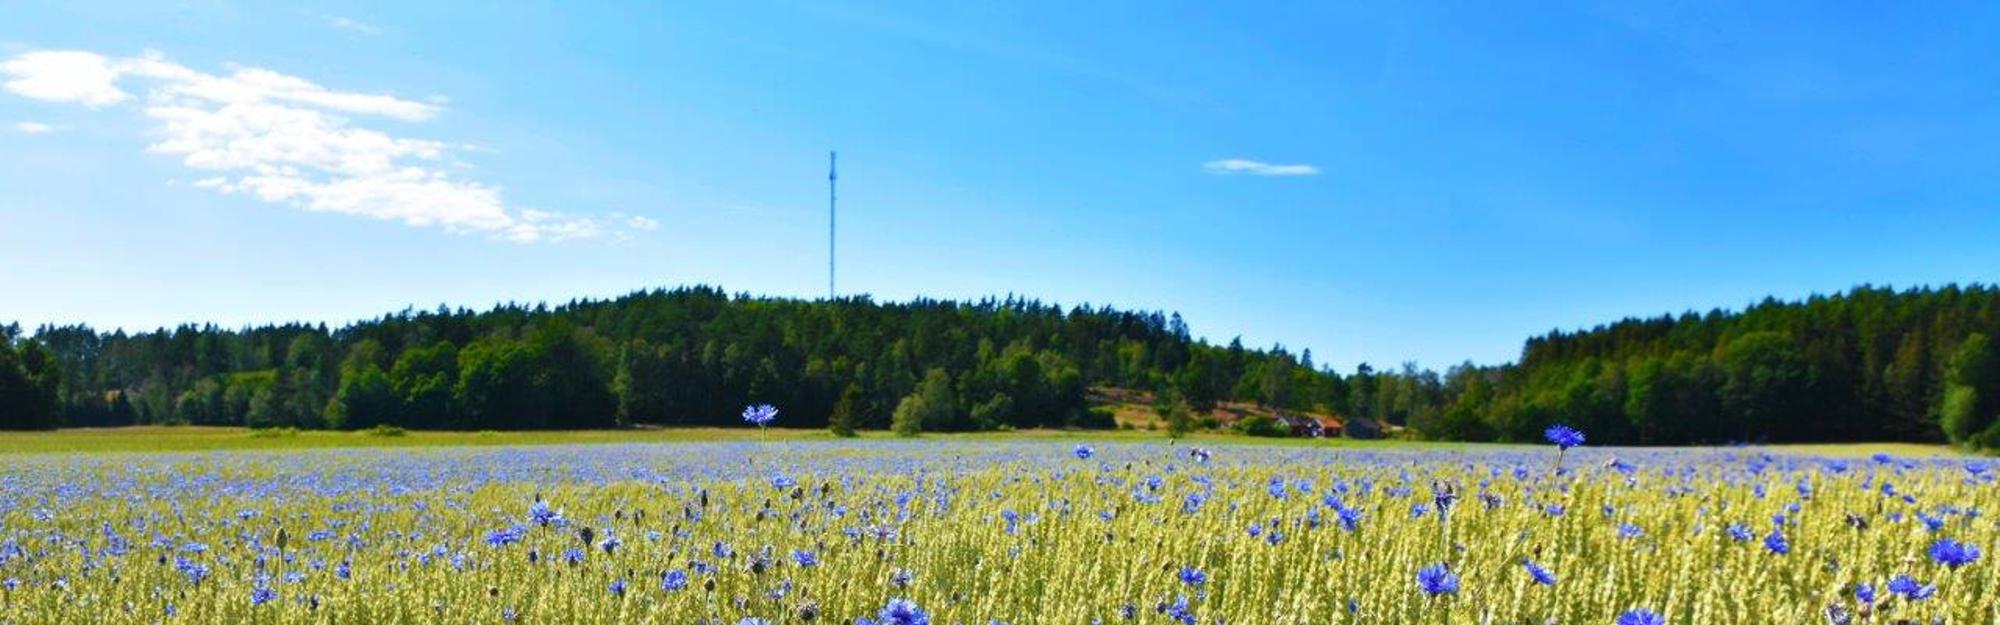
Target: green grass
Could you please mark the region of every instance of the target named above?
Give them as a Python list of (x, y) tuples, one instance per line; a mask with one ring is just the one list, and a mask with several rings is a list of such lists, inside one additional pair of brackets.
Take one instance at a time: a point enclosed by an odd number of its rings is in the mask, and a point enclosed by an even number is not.
[[(383, 436), (368, 432), (264, 430), (230, 427), (177, 426), (143, 426), (139, 427), (71, 429), (46, 432), (0, 432), (0, 454), (61, 454), (65, 453), (257, 450), (375, 447), (502, 446), (670, 442), (835, 440), (825, 430), (773, 428), (765, 432), (740, 428), (654, 428), (619, 430), (472, 432), (411, 431), (395, 436)], [(941, 434), (924, 434), (929, 439), (996, 441), (1063, 439), (1090, 440), (1165, 440), (1164, 433), (1114, 430), (1098, 431), (1028, 430), (1024, 431)], [(1220, 434), (1202, 434), (1187, 439), (1189, 444), (1239, 443), (1290, 446), (1362, 446), (1374, 448), (1449, 448), (1466, 444), (1410, 441), (1372, 441), (1292, 439), (1262, 439)], [(863, 432), (863, 439), (894, 439), (887, 431)]]
[[(653, 428), (622, 430), (503, 432), (457, 432), (411, 431), (389, 437), (370, 432), (263, 430), (227, 427), (170, 426), (147, 426), (122, 428), (71, 429), (48, 432), (0, 432), (0, 454), (54, 454), (120, 452), (178, 452), (373, 447), (511, 446), (578, 444), (692, 442), (747, 440), (834, 440), (825, 430), (772, 428), (766, 432), (740, 428)], [(1489, 449), (1504, 445), (1400, 440), (1361, 441), (1345, 439), (1257, 438), (1229, 434), (1205, 433), (1190, 437), (1181, 444), (1420, 450)], [(1131, 430), (1084, 431), (1030, 430), (1024, 431), (943, 434), (926, 434), (924, 438), (971, 441), (1002, 441), (1068, 439), (1083, 441), (1164, 441), (1162, 432)], [(1840, 443), (1766, 446), (1758, 449), (1784, 453), (1861, 457), (1880, 452), (1903, 456), (1955, 455), (1961, 452), (1947, 446), (1906, 443)], [(863, 439), (893, 439), (888, 432), (863, 432)]]

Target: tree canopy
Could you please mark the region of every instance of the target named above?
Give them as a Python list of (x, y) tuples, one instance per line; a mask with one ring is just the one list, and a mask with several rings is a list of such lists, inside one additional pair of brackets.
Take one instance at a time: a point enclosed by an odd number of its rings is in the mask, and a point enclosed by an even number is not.
[(757, 402), (783, 406), (787, 426), (822, 427), (837, 413), (844, 428), (888, 429), (898, 407), (909, 404), (922, 430), (1106, 426), (1085, 402), (1091, 386), (1146, 390), (1204, 412), (1226, 401), (1336, 414), (1358, 427), (1384, 424), (1424, 438), (1528, 442), (1554, 422), (1584, 429), (1594, 443), (1631, 444), (1881, 440), (2000, 446), (2000, 362), (1988, 337), (2000, 335), (2000, 290), (1982, 285), (1898, 290), (1868, 286), (1793, 302), (1767, 299), (1744, 309), (1638, 318), (1529, 338), (1517, 363), (1431, 371), (1410, 364), (1379, 370), (1365, 363), (1345, 376), (1314, 364), (1311, 354), (1196, 341), (1178, 314), (1053, 305), (1020, 298), (879, 303), (865, 297), (820, 301), (729, 295), (712, 286), (646, 291), (612, 299), (474, 310), (405, 311), (339, 328), (294, 323), (234, 329), (190, 325), (135, 334), (98, 332), (86, 326), (0, 327), (0, 429), (176, 423), (325, 428), (527, 429), (655, 425), (738, 425), (741, 407)]
[[(1068, 309), (1022, 298), (878, 303), (866, 297), (815, 301), (730, 295), (709, 286), (639, 292), (610, 300), (577, 300), (558, 306), (501, 305), (489, 310), (408, 310), (338, 328), (294, 323), (234, 329), (190, 325), (141, 333), (99, 332), (85, 326), (44, 326), (28, 337), (14, 329), (0, 358), (8, 428), (180, 423), (321, 428), (525, 429), (606, 427), (623, 424), (734, 426), (747, 403), (783, 406), (786, 426), (824, 427), (841, 401), (852, 428), (888, 428), (894, 408), (938, 372), (957, 401), (934, 407), (925, 430), (1103, 426), (1086, 411), (1085, 389), (1093, 385), (1148, 389), (1183, 383), (1228, 394), (1244, 378), (1292, 358), (1285, 352), (1213, 347), (1192, 339), (1178, 315), (1080, 306)], [(1327, 373), (1295, 376), (1315, 388), (1331, 386), (1338, 376)], [(1196, 375), (1183, 372), (1194, 356), (1215, 363)], [(1286, 391), (1308, 401), (1310, 391)]]

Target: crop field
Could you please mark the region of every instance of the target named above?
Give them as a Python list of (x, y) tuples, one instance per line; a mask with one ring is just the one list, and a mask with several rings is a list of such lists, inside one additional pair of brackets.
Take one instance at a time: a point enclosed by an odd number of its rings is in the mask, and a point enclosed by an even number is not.
[(0, 623), (643, 623), (1102, 624), (1509, 623), (1613, 624), (2000, 623), (2000, 575), (1989, 557), (2000, 537), (1995, 463), (1978, 458), (1773, 453), (1757, 449), (1339, 448), (1129, 439), (1082, 443), (1075, 439), (813, 440), (781, 438), (640, 443), (9, 455), (0, 471)]

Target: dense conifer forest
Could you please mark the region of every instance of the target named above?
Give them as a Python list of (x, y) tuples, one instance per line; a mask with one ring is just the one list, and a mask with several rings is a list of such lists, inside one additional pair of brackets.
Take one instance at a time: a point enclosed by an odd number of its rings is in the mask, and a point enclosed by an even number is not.
[(23, 429), (141, 424), (202, 424), (308, 428), (539, 429), (741, 424), (740, 409), (755, 402), (780, 406), (788, 426), (956, 431), (1037, 427), (1112, 428), (1110, 414), (1087, 405), (1087, 388), (1106, 387), (1151, 391), (1164, 413), (1179, 405), (1203, 412), (1224, 401), (1251, 402), (1282, 411), (1315, 411), (1432, 439), (1521, 441), (1560, 421), (1587, 430), (1593, 443), (1656, 444), (1873, 440), (1942, 441), (1988, 447), (2000, 445), (2000, 369), (1990, 337), (2000, 334), (2000, 290), (1977, 285), (1903, 290), (1869, 287), (1793, 302), (1766, 300), (1741, 310), (1632, 318), (1580, 331), (1556, 331), (1527, 340), (1518, 362), (1492, 366), (1458, 365), (1441, 373), (1412, 366), (1336, 372), (1279, 346), (1257, 349), (1194, 340), (1178, 314), (1053, 305), (1020, 298), (879, 303), (864, 297), (822, 302), (732, 295), (711, 287), (691, 287), (549, 306), (503, 305), (490, 310), (405, 311), (338, 328), (298, 323), (235, 329), (193, 325), (134, 334), (79, 326), (0, 327), (0, 428)]

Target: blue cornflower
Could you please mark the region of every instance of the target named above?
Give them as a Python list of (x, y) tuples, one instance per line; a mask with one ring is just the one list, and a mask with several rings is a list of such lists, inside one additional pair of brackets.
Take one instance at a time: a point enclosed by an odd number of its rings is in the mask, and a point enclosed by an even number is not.
[(747, 407), (742, 414), (744, 421), (761, 428), (766, 427), (775, 420), (778, 414), (778, 409), (768, 404), (758, 404)]
[(16, 589), (21, 585), (21, 581), (16, 578), (7, 578), (4, 582), (0, 582), (0, 587), (3, 587), (7, 590), (11, 591)]
[(485, 539), (486, 543), (491, 546), (502, 546), (519, 542), (523, 537), (522, 532), (517, 528), (503, 528), (491, 531)]
[(1903, 596), (1908, 601), (1919, 601), (1929, 598), (1934, 594), (1936, 589), (1935, 585), (1922, 583), (1906, 574), (1900, 574), (1888, 581), (1887, 588), (1891, 593)]
[(1632, 523), (1621, 523), (1617, 530), (1619, 537), (1627, 539), (1635, 539), (1644, 535), (1644, 529)]
[(200, 584), (210, 574), (210, 569), (205, 565), (182, 558), (175, 557), (175, 570), (180, 573), (192, 584)]
[(1936, 532), (1943, 529), (1945, 525), (1945, 521), (1942, 517), (1929, 515), (1919, 511), (1915, 515), (1927, 531)]
[(1208, 581), (1208, 575), (1199, 569), (1189, 566), (1184, 566), (1179, 570), (1178, 577), (1180, 581), (1191, 586), (1200, 586), (1204, 584)]
[(1964, 543), (1948, 539), (1941, 539), (1931, 545), (1929, 549), (1929, 555), (1933, 561), (1954, 569), (1977, 562), (1981, 555), (1981, 550), (1972, 544)]
[(931, 617), (914, 602), (906, 599), (891, 599), (878, 614), (878, 622), (882, 625), (929, 625)]
[(582, 549), (576, 548), (570, 548), (565, 551), (563, 555), (563, 559), (565, 563), (573, 566), (582, 563), (585, 558), (585, 553)]
[(272, 589), (267, 586), (261, 584), (252, 589), (251, 600), (252, 606), (260, 606), (277, 598), (277, 593)]
[(1536, 583), (1547, 586), (1552, 586), (1556, 584), (1557, 579), (1554, 573), (1543, 567), (1531, 560), (1523, 560), (1524, 567)]
[(1876, 601), (1877, 597), (1876, 590), (1871, 584), (1865, 583), (1858, 583), (1853, 591), (1856, 599), (1859, 603), (1866, 605), (1871, 605)]
[(1582, 445), (1586, 441), (1583, 433), (1566, 425), (1557, 424), (1551, 426), (1545, 430), (1544, 436), (1546, 440), (1564, 450)]
[(820, 563), (817, 557), (813, 552), (801, 550), (795, 550), (791, 552), (791, 557), (798, 566), (807, 568), (815, 566)]
[(1766, 549), (1772, 553), (1779, 555), (1785, 555), (1789, 553), (1790, 549), (1790, 545), (1782, 533), (1775, 529), (1764, 538), (1763, 543)]
[(1665, 625), (1666, 621), (1664, 617), (1647, 609), (1640, 608), (1626, 611), (1617, 618), (1616, 625)]
[(1073, 452), (1077, 458), (1086, 460), (1091, 458), (1095, 452), (1090, 446), (1083, 444), (1079, 444), (1074, 447)]
[(771, 621), (757, 617), (747, 617), (738, 621), (737, 625), (772, 625)]
[(560, 524), (562, 517), (562, 512), (552, 509), (546, 501), (536, 501), (531, 504), (528, 512), (530, 521), (537, 525), (546, 526), (552, 524)]
[(689, 583), (689, 579), (687, 573), (682, 570), (677, 569), (668, 571), (662, 575), (661, 585), (662, 591), (677, 591), (686, 588)]
[(1193, 625), (1197, 624), (1197, 618), (1190, 608), (1188, 597), (1179, 596), (1173, 604), (1161, 606), (1160, 611), (1172, 620), (1177, 621), (1185, 625)]
[(1442, 563), (1438, 563), (1422, 568), (1416, 575), (1417, 582), (1421, 591), (1430, 596), (1455, 594), (1459, 587), (1459, 578)]
[(625, 593), (627, 588), (627, 584), (625, 580), (621, 579), (617, 579), (610, 583), (607, 590), (613, 595), (622, 597)]
[(1347, 532), (1352, 532), (1356, 531), (1363, 516), (1362, 511), (1356, 508), (1342, 506), (1336, 509), (1337, 518), (1342, 529)]
[(1193, 514), (1199, 511), (1208, 499), (1205, 494), (1198, 492), (1191, 492), (1185, 496), (1183, 502), (1181, 510), (1185, 514)]
[(908, 586), (913, 580), (914, 576), (912, 572), (904, 569), (896, 569), (891, 572), (889, 579), (890, 584), (899, 588)]
[(1738, 523), (1732, 523), (1726, 530), (1728, 536), (1733, 540), (1739, 542), (1746, 542), (1754, 538), (1754, 533), (1748, 526)]
[(612, 553), (624, 543), (615, 535), (607, 535), (598, 545), (605, 553)]

